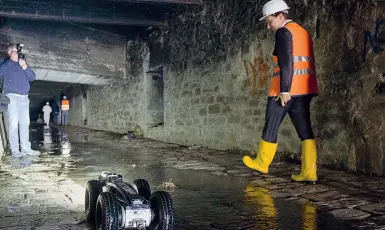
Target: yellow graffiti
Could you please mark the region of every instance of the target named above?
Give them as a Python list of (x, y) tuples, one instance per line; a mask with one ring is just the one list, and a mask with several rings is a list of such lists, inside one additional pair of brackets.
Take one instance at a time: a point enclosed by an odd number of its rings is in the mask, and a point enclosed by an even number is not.
[(271, 72), (269, 67), (265, 61), (264, 61), (262, 53), (262, 49), (260, 49), (260, 53), (259, 57), (255, 57), (253, 60), (249, 62), (251, 70), (251, 77), (250, 74), (249, 67), (246, 60), (245, 62), (244, 60), (244, 65), (246, 73), (245, 85), (250, 86), (250, 82), (251, 84), (251, 91), (253, 96), (256, 95), (258, 89), (260, 90), (264, 89), (267, 84), (269, 77)]

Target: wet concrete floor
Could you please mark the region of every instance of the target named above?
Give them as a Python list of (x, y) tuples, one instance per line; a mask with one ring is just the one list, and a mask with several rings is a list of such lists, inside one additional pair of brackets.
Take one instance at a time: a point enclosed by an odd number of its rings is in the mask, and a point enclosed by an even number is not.
[(385, 189), (384, 178), (366, 178), (320, 168), (320, 184), (313, 186), (290, 182), (290, 173), (299, 169), (298, 165), (277, 162), (272, 167), (270, 175), (260, 175), (242, 166), (241, 156), (223, 151), (186, 147), (144, 139), (126, 139), (120, 135), (72, 127), (54, 127), (46, 128), (35, 123), (31, 127), (31, 137), (34, 147), (42, 151), (42, 156), (17, 159), (7, 156), (3, 160), (0, 170), (0, 229), (92, 229), (85, 221), (84, 210), (84, 194), (86, 182), (97, 177), (103, 171), (119, 172), (127, 182), (140, 178), (148, 179), (153, 191), (160, 190), (167, 190), (172, 196), (176, 218), (176, 229), (322, 229), (385, 229), (385, 209), (382, 193)]

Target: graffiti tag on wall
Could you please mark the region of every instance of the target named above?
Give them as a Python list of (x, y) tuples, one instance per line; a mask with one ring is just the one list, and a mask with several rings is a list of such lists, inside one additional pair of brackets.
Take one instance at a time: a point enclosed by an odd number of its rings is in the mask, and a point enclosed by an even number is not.
[(376, 26), (374, 34), (373, 34), (369, 31), (365, 31), (364, 34), (364, 41), (363, 58), (363, 62), (366, 62), (366, 57), (368, 50), (367, 51), (368, 46), (368, 42), (369, 43), (375, 54), (379, 54), (380, 52), (384, 50), (380, 43), (385, 41), (381, 41), (379, 37), (381, 31), (379, 30), (382, 28), (380, 27), (385, 25), (385, 19), (380, 19), (376, 21)]
[[(251, 85), (251, 92), (253, 96), (256, 95), (257, 90), (259, 89), (263, 89), (267, 84), (269, 77), (271, 74), (270, 68), (269, 67), (263, 59), (262, 50), (261, 48), (259, 57), (255, 57), (253, 60), (248, 63), (248, 61), (244, 61), (244, 66), (246, 73), (245, 85)], [(251, 72), (250, 74), (250, 70), (251, 68)]]

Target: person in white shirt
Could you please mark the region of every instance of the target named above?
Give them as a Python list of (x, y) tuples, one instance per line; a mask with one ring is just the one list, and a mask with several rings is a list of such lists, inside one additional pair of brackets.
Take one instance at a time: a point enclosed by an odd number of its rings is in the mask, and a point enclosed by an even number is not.
[(49, 125), (50, 117), (51, 111), (52, 113), (52, 108), (50, 107), (49, 102), (46, 102), (46, 104), (43, 108), (42, 110), (44, 114), (44, 122), (48, 127)]

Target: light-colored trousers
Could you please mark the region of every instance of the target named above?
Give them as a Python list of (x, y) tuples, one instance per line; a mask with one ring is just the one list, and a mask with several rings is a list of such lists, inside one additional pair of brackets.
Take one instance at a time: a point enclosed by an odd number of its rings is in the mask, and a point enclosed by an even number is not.
[(49, 125), (50, 117), (50, 113), (44, 113), (43, 117), (44, 115), (44, 123), (47, 125)]
[(61, 124), (64, 125), (68, 125), (68, 112), (69, 112), (68, 110), (64, 111), (62, 109), (61, 114)]
[(7, 110), (8, 120), (9, 134), (10, 148), (12, 153), (16, 153), (19, 152), (19, 131), (20, 133), (20, 142), (21, 150), (27, 152), (31, 150), (31, 144), (29, 140), (29, 127), (30, 123), (29, 108), (29, 100), (28, 95), (6, 94), (6, 96), (10, 99), (10, 103)]

